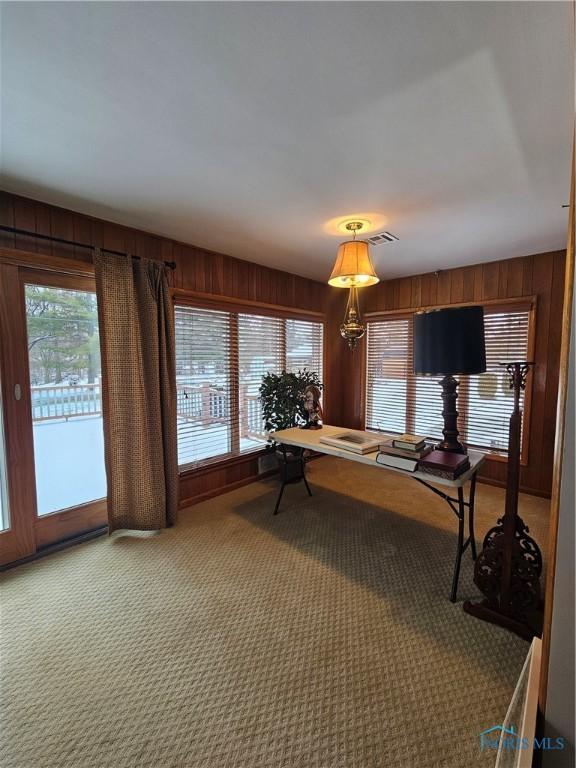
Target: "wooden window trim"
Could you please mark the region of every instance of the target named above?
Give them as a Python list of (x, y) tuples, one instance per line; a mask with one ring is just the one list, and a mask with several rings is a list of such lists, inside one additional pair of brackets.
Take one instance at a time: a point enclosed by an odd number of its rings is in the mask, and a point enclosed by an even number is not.
[[(292, 311), (280, 306), (248, 301), (243, 301), (173, 288), (171, 292), (174, 306), (184, 306), (196, 309), (207, 309), (228, 312), (230, 316), (231, 409), (239, 410), (239, 380), (240, 382), (238, 319), (239, 314), (258, 315), (283, 320), (299, 320), (322, 324), (322, 360), (323, 378), (326, 372), (327, 356), (325, 340), (326, 323), (325, 314), (296, 309)], [(244, 453), (234, 452), (239, 450), (239, 431), (232, 430), (232, 452), (216, 457), (196, 466), (190, 463), (179, 466), (179, 478), (191, 475), (198, 476), (261, 456), (269, 451), (269, 446)], [(283, 369), (287, 367), (287, 347), (286, 324), (282, 323), (280, 346), (280, 355)], [(324, 400), (324, 410), (327, 402)]]
[(48, 270), (22, 268), (20, 273), (25, 284), (38, 285), (44, 285), (49, 284), (49, 286), (68, 290), (84, 291), (95, 292), (96, 288), (94, 276), (82, 276), (74, 274), (62, 274), (52, 273)]
[(360, 391), (359, 395), (360, 417), (358, 425), (361, 431), (366, 429), (367, 390), (367, 378), (368, 374), (367, 365), (367, 352), (368, 348), (367, 331), (363, 340), (362, 338), (362, 353), (360, 359)]
[[(6, 456), (11, 458), (5, 462), (9, 517), (7, 529), (0, 531), (0, 564), (5, 565), (36, 553), (35, 523), (36, 519), (36, 486), (30, 480), (34, 475), (33, 433), (28, 419), (29, 407), (29, 388), (22, 386), (22, 400), (16, 401), (11, 392), (15, 382), (26, 382), (28, 374), (28, 361), (21, 349), (12, 349), (9, 343), (5, 345), (3, 336), (0, 345), (0, 383), (5, 419), (3, 423)], [(26, 322), (23, 286), (20, 278), (18, 265), (0, 260), (0, 323), (7, 339), (20, 338), (25, 331)]]
[[(230, 347), (229, 351), (230, 357), (229, 363), (230, 375), (230, 398), (229, 407), (232, 414), (239, 414), (240, 396), (239, 390), (240, 386), (239, 355), (239, 330), (238, 315), (230, 312), (229, 317), (230, 341)], [(234, 424), (231, 421), (231, 453), (235, 456), (240, 455), (240, 427), (238, 423)]]
[[(529, 441), (531, 422), (533, 391), (534, 369), (533, 365), (528, 372), (524, 394), (523, 420), (522, 429), (521, 451), (520, 462), (521, 466), (527, 466), (529, 462), (530, 439)], [(528, 348), (527, 355), (529, 361), (535, 362), (536, 319), (536, 308), (537, 304), (535, 296), (529, 310), (528, 333)]]
[(71, 258), (54, 256), (43, 253), (37, 253), (8, 248), (0, 247), (0, 262), (19, 267), (23, 267), (40, 270), (43, 272), (54, 272), (64, 275), (84, 276), (93, 278), (95, 273), (93, 263), (86, 262)]
[(447, 309), (451, 309), (470, 306), (481, 306), (495, 313), (499, 308), (506, 309), (513, 305), (530, 310), (535, 309), (537, 305), (537, 295), (529, 295), (529, 296), (484, 300), (436, 305), (430, 305), (420, 306), (408, 309), (388, 310), (376, 310), (371, 312), (367, 312), (364, 316), (367, 322), (374, 321), (387, 317), (396, 316), (400, 319), (404, 317), (408, 318), (419, 312), (432, 310)]
[(287, 367), (287, 339), (286, 318), (282, 318), (284, 321), (281, 326), (280, 330), (279, 351), (279, 355), (281, 362), (281, 366), (284, 371)]
[[(491, 313), (502, 311), (524, 310), (529, 312), (528, 329), (528, 360), (534, 361), (536, 328), (537, 295), (532, 295), (521, 297), (468, 302), (453, 304), (431, 305), (410, 309), (375, 311), (364, 314), (367, 323), (388, 319), (412, 319), (417, 312), (432, 309), (454, 308), (468, 306), (482, 306)], [(534, 368), (531, 368), (528, 375), (524, 399), (522, 441), (520, 462), (521, 466), (527, 466), (529, 461), (531, 414)], [(362, 392), (362, 409), (361, 428), (365, 429), (366, 415), (366, 367), (367, 347), (362, 357), (361, 370)], [(487, 461), (507, 463), (507, 456), (494, 452), (490, 452), (485, 449), (475, 449), (483, 452)], [(413, 423), (414, 416), (412, 411), (407, 406), (407, 424)], [(408, 389), (410, 390), (415, 377), (411, 374), (408, 378)], [(463, 394), (467, 405), (467, 391)]]
[(319, 322), (325, 324), (326, 317), (325, 313), (248, 300), (244, 300), (230, 297), (180, 289), (171, 289), (174, 304), (184, 305), (202, 309), (202, 308), (246, 314), (252, 314), (284, 319), (308, 320), (312, 322)]
[[(72, 535), (81, 535), (85, 532), (108, 525), (107, 510), (107, 499), (103, 498), (38, 517), (35, 522), (36, 544), (38, 549), (54, 544), (67, 538)], [(78, 531), (81, 524), (82, 530)]]

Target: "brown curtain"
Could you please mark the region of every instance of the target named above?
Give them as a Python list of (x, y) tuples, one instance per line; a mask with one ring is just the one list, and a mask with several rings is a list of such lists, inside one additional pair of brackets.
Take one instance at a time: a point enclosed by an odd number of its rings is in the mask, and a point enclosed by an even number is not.
[(178, 478), (176, 424), (176, 398), (173, 308), (164, 265), (153, 261), (113, 255), (98, 250), (94, 256), (99, 318), (103, 378), (102, 382), (106, 468), (108, 488), (109, 531), (120, 529), (155, 530), (170, 526), (175, 522)]

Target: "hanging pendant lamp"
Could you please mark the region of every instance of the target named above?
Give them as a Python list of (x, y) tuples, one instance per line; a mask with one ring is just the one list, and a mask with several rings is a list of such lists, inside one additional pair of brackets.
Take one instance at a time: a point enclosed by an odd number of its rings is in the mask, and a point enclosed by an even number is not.
[(379, 281), (370, 258), (369, 243), (363, 240), (356, 240), (356, 234), (365, 225), (357, 220), (346, 223), (346, 228), (353, 233), (353, 239), (343, 242), (339, 246), (335, 264), (328, 282), (331, 286), (350, 289), (344, 320), (340, 327), (340, 333), (351, 349), (355, 349), (359, 340), (364, 336), (366, 328), (362, 321), (359, 308), (357, 288), (375, 285)]

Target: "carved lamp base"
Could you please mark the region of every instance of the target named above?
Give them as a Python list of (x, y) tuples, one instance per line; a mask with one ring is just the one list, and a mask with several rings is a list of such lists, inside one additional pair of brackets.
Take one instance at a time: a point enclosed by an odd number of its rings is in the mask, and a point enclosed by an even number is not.
[(459, 434), (457, 423), (458, 419), (457, 403), (459, 382), (453, 375), (445, 375), (439, 383), (442, 388), (442, 395), (443, 407), (442, 414), (444, 422), (443, 431), (444, 439), (435, 446), (436, 450), (463, 454), (467, 453), (466, 447), (458, 440)]

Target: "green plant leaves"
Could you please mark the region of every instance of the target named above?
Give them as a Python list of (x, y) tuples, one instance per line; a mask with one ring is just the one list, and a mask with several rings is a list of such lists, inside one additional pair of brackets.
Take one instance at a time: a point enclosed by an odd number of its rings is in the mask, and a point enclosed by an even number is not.
[(262, 378), (262, 382), (259, 390), (266, 431), (272, 432), (293, 427), (298, 424), (298, 417), (304, 419), (306, 415), (304, 408), (304, 392), (309, 385), (313, 385), (322, 390), (323, 386), (317, 373), (303, 369), (296, 373), (283, 370), (280, 374), (266, 373)]

